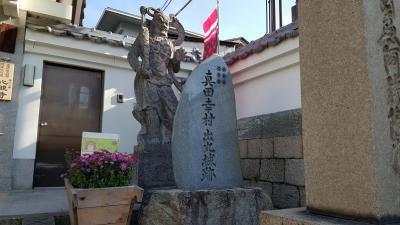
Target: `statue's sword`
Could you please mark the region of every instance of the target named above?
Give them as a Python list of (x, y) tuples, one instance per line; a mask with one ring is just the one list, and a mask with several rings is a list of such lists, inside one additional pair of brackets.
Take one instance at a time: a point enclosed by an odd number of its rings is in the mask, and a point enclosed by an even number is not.
[(175, 76), (172, 76), (173, 83), (177, 89), (181, 92), (183, 91), (183, 87), (181, 83), (177, 80)]
[(175, 15), (176, 18), (178, 15), (179, 14), (193, 1), (191, 0), (189, 0)]

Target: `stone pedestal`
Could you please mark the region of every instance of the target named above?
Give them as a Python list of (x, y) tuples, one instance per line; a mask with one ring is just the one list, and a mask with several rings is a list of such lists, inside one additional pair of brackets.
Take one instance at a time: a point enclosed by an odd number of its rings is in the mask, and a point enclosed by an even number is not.
[(381, 224), (400, 222), (400, 103), (400, 63), (399, 59), (400, 51), (399, 33), (400, 23), (400, 2), (396, 0), (377, 0), (339, 1), (313, 0), (315, 1), (300, 1), (300, 13), (299, 18), (302, 98), (303, 136), (307, 206), (308, 210), (315, 213), (376, 222)]
[(174, 178), (172, 165), (171, 146), (170, 144), (149, 144), (147, 145), (141, 145), (135, 146), (135, 154), (139, 161), (138, 168), (137, 176), (138, 182), (138, 186), (147, 189), (166, 187), (175, 187), (175, 183)]
[(177, 189), (165, 190), (152, 190), (146, 193), (143, 199), (143, 205), (139, 215), (139, 225), (232, 225), (257, 225), (259, 212), (262, 210), (267, 210), (272, 208), (272, 203), (269, 197), (261, 189), (255, 188), (233, 188), (235, 189), (194, 191), (185, 191)]

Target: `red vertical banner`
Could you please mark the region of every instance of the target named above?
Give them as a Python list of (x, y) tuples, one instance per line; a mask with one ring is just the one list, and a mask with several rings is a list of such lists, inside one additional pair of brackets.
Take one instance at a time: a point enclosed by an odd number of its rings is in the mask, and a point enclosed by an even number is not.
[(218, 46), (218, 25), (219, 27), (218, 20), (218, 10), (217, 8), (213, 10), (213, 11), (203, 24), (203, 29), (205, 33), (204, 40), (204, 48), (203, 59), (205, 59), (217, 52)]

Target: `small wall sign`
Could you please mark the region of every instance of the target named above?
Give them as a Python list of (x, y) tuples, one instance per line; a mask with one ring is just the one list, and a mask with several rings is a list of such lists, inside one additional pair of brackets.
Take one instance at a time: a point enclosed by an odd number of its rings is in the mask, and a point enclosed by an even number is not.
[(10, 101), (12, 98), (13, 79), (14, 75), (14, 64), (5, 62), (0, 62), (0, 100), (6, 101)]
[(112, 152), (119, 152), (120, 150), (120, 138), (118, 134), (97, 133), (89, 132), (83, 132), (82, 137), (81, 154), (92, 154), (92, 153), (97, 151), (106, 150)]

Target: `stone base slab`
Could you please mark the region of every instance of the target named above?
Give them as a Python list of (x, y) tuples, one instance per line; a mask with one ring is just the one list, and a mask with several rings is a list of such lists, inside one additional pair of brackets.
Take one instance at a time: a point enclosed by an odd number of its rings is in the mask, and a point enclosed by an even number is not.
[(294, 208), (292, 209), (277, 210), (265, 211), (261, 212), (259, 217), (260, 221), (259, 220), (259, 225), (370, 225), (370, 223), (363, 222), (352, 220), (348, 220), (334, 217), (330, 217), (311, 213), (304, 208)]
[(267, 210), (272, 209), (272, 203), (270, 197), (263, 192), (261, 188), (235, 188), (233, 189), (194, 191), (185, 191), (177, 189), (165, 190), (152, 190), (145, 193), (143, 200), (142, 208), (139, 214), (139, 225), (232, 225), (258, 225), (258, 214), (263, 210)]

